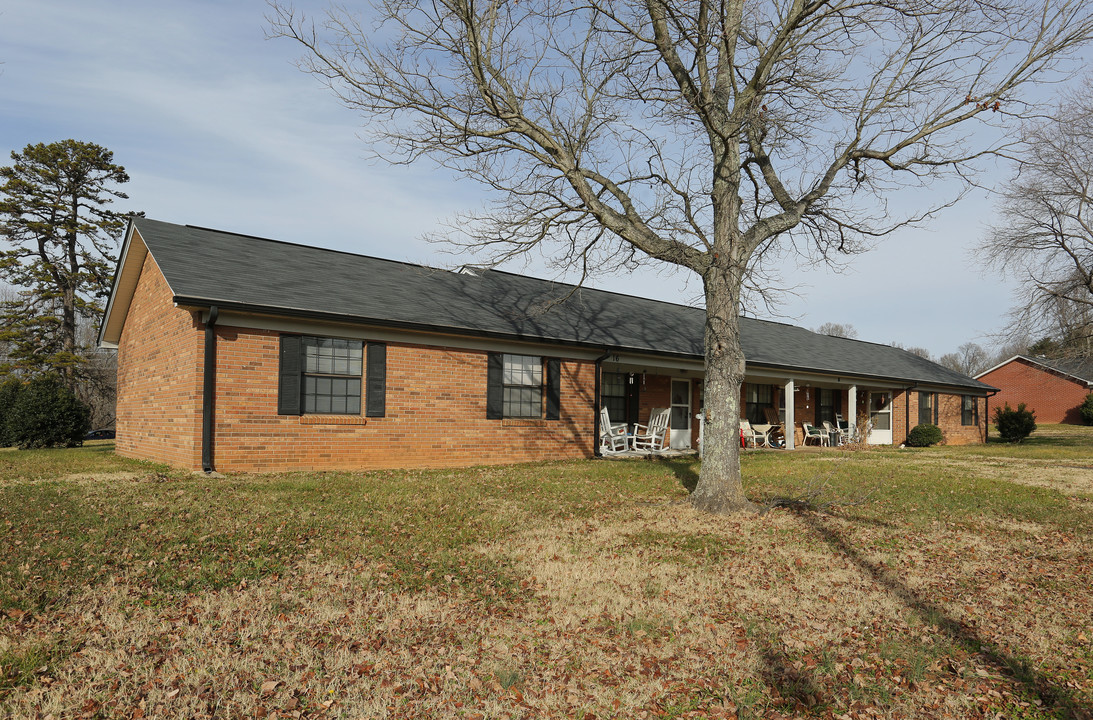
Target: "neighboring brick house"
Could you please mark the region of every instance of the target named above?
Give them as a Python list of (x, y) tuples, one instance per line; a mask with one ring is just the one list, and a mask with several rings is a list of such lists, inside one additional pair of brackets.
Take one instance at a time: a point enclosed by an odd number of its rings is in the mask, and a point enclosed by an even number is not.
[[(492, 270), (454, 272), (137, 217), (129, 225), (99, 337), (101, 345), (118, 348), (117, 452), (194, 469), (234, 471), (453, 466), (592, 456), (597, 448), (597, 418), (602, 404), (617, 421), (646, 422), (653, 408), (672, 408), (672, 446), (696, 447), (700, 428), (694, 418), (702, 406), (704, 311), (696, 308), (583, 288)], [(891, 346), (825, 336), (785, 324), (741, 318), (741, 335), (747, 363), (741, 415), (776, 407), (801, 440), (799, 423), (869, 413), (872, 443), (897, 443), (923, 418), (939, 423), (949, 443), (982, 442), (989, 386)]]
[(997, 387), (1001, 390), (992, 401), (997, 408), (1006, 403), (1015, 408), (1021, 403), (1025, 403), (1029, 410), (1035, 411), (1037, 421), (1041, 423), (1059, 423), (1082, 424), (1079, 408), (1089, 393), (1093, 391), (1093, 360), (1032, 358), (1027, 356), (1018, 355), (975, 376), (983, 382)]

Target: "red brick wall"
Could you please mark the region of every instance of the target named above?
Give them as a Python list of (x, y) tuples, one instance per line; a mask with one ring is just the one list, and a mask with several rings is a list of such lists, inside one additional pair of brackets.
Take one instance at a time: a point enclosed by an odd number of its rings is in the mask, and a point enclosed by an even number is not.
[(985, 398), (976, 398), (978, 425), (962, 425), (962, 395), (940, 394), (938, 406), (938, 425), (944, 434), (944, 445), (960, 445), (981, 443), (985, 441), (986, 420), (985, 415)]
[[(970, 425), (966, 426), (962, 424), (962, 395), (956, 394), (937, 393), (937, 424), (942, 431), (944, 439), (943, 443), (947, 445), (959, 445), (980, 443), (984, 442), (985, 421), (984, 417), (985, 401), (982, 397), (976, 399), (978, 411), (978, 425)], [(893, 411), (893, 440), (896, 445), (903, 444), (910, 429), (918, 425), (919, 397), (919, 390), (894, 392)], [(909, 404), (909, 414), (906, 412)]]
[(153, 460), (193, 469), (200, 469), (202, 331), (189, 312), (174, 307), (170, 290), (152, 257), (147, 255), (118, 344), (116, 452), (124, 456)]
[(1043, 423), (1063, 423), (1082, 424), (1078, 408), (1090, 391), (1084, 384), (1045, 369), (1040, 366), (1021, 359), (1016, 359), (979, 378), (982, 382), (1000, 388), (1001, 392), (990, 399), (991, 408), (1002, 407), (1007, 402), (1014, 408), (1023, 401), (1030, 410), (1035, 411), (1037, 421)]
[[(594, 363), (562, 359), (560, 420), (489, 420), (485, 419), (487, 352), (388, 343), (386, 413), (384, 418), (337, 416), (277, 416), (279, 338), (275, 332), (227, 327), (217, 327), (217, 393), (214, 424), (214, 466), (220, 471), (437, 467), (581, 457), (592, 455)], [(189, 312), (173, 307), (171, 292), (151, 257), (147, 258), (119, 341), (117, 452), (125, 456), (155, 460), (195, 470), (201, 470), (201, 406), (204, 327)]]
[(586, 457), (593, 453), (593, 410), (594, 362), (562, 359), (560, 420), (486, 420), (487, 352), (394, 343), (387, 343), (386, 418), (368, 418), (361, 416), (277, 416), (278, 336), (276, 332), (218, 326), (217, 387), (214, 464), (221, 471), (273, 471), (285, 469), (327, 469), (444, 467)]

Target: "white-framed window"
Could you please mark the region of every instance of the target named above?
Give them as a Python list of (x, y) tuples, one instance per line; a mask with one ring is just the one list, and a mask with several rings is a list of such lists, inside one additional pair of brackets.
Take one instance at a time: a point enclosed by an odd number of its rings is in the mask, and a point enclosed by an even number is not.
[(962, 395), (962, 416), (961, 421), (963, 426), (978, 426), (978, 405), (976, 396), (968, 395)]
[(303, 413), (308, 414), (361, 414), (361, 397), (363, 354), (363, 343), (359, 341), (331, 338), (305, 336), (301, 339), (303, 348)]
[(540, 356), (504, 354), (502, 379), (503, 389), (503, 413), (505, 418), (542, 418), (543, 371), (543, 362)]

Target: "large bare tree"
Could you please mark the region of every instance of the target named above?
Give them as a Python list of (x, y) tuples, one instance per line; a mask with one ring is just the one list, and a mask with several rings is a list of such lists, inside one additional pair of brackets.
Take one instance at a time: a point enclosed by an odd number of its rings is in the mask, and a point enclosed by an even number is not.
[(1012, 331), (1022, 334), (1045, 335), (1056, 341), (1061, 351), (1093, 355), (1093, 84), (1087, 82), (1082, 88), (1065, 96), (1049, 119), (1029, 123), (1022, 134), (1023, 148), (1015, 175), (1003, 190), (998, 206), (998, 219), (981, 246), (981, 256), (987, 260), (987, 266), (1019, 280), (1019, 300), (1013, 312)]
[(345, 104), (363, 115), (377, 155), (397, 163), (429, 158), (494, 190), (496, 204), (461, 223), (466, 243), (496, 261), (534, 250), (580, 270), (615, 268), (644, 257), (690, 269), (702, 279), (706, 312), (705, 456), (692, 504), (716, 512), (749, 507), (740, 480), (738, 429), (740, 385), (745, 373), (738, 320), (743, 292), (763, 269), (763, 258), (791, 247), (825, 258), (924, 217), (951, 199), (892, 218), (882, 200), (892, 189), (924, 185), (944, 176), (964, 180), (972, 162), (1006, 144), (998, 128), (1025, 110), (1026, 87), (1092, 36), (1093, 10), (1080, 0), (692, 0), (383, 0), (363, 19), (336, 8), (316, 22), (276, 3), (270, 19), (273, 35), (292, 38), (307, 48), (301, 65), (327, 82)]

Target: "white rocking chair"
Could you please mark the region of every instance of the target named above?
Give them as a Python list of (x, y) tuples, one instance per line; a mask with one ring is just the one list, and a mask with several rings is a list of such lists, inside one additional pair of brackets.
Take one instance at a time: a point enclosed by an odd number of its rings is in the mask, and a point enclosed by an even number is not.
[(647, 425), (636, 424), (633, 440), (634, 449), (648, 450), (654, 452), (662, 452), (668, 449), (669, 425), (671, 414), (670, 409), (657, 408), (652, 410), (649, 421)]
[(756, 448), (766, 443), (766, 434), (754, 428), (748, 420), (744, 419), (739, 421), (745, 448), (746, 447)]
[(626, 423), (612, 423), (607, 408), (602, 406), (600, 413), (600, 452), (605, 455), (622, 453), (629, 449), (627, 427)]

